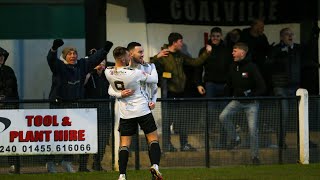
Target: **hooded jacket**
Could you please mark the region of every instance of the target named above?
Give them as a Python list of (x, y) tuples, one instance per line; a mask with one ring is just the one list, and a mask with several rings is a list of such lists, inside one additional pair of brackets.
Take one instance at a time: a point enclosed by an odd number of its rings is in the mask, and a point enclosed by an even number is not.
[(239, 97), (248, 96), (259, 96), (263, 95), (266, 90), (266, 87), (265, 82), (256, 65), (253, 63), (247, 58), (237, 62), (233, 62), (229, 71), (228, 77), (227, 80), (227, 91), (229, 96)]
[(19, 99), (18, 90), (17, 80), (14, 72), (12, 68), (6, 65), (5, 64), (6, 61), (9, 55), (9, 54), (7, 51), (0, 47), (0, 55), (3, 55), (4, 57), (4, 62), (1, 66), (0, 64), (0, 96), (4, 97), (6, 100), (13, 99)]

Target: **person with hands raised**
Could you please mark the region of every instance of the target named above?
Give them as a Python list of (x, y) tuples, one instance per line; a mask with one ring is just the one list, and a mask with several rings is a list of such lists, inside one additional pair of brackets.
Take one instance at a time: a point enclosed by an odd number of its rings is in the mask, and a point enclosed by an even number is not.
[[(52, 102), (50, 105), (51, 108), (79, 108), (80, 106), (76, 101), (76, 100), (85, 98), (85, 94), (84, 83), (86, 75), (93, 69), (103, 61), (113, 45), (113, 43), (107, 40), (104, 47), (100, 49), (95, 53), (87, 58), (78, 59), (78, 53), (76, 48), (72, 47), (64, 47), (59, 59), (57, 53), (58, 48), (64, 45), (64, 41), (61, 39), (55, 39), (48, 53), (47, 57), (47, 61), (49, 66), (52, 73), (52, 83), (49, 98)], [(72, 155), (65, 155), (61, 164), (67, 172), (75, 172), (71, 163), (72, 159)], [(51, 156), (47, 156), (47, 164), (46, 164), (48, 172), (55, 173), (56, 171), (54, 160), (54, 156), (49, 155)], [(80, 155), (80, 164), (79, 171), (88, 171), (86, 167), (86, 163), (87, 155)]]
[[(207, 98), (221, 97), (225, 96), (224, 92), (224, 88), (226, 84), (227, 75), (229, 70), (229, 68), (233, 61), (231, 52), (225, 45), (223, 38), (222, 29), (219, 27), (213, 27), (210, 32), (210, 38), (208, 42), (214, 50), (210, 54), (207, 61), (203, 65), (199, 67), (195, 68), (195, 79), (197, 87), (197, 91), (203, 96)], [(214, 133), (219, 132), (219, 138), (218, 142), (215, 142), (214, 145), (217, 148), (226, 148), (226, 134), (220, 124), (218, 119), (213, 118), (217, 110), (220, 111), (221, 107), (225, 106), (226, 103), (221, 101), (217, 102), (211, 101), (209, 104), (208, 114), (210, 114), (209, 123), (209, 127)], [(206, 49), (206, 47), (202, 47), (199, 52), (199, 57)]]
[[(156, 63), (157, 69), (161, 69), (163, 72), (162, 76), (169, 77), (165, 80), (167, 80), (167, 88), (161, 87), (163, 94), (167, 94), (167, 97), (162, 98), (181, 98), (185, 97), (185, 93), (186, 77), (184, 70), (184, 65), (191, 66), (199, 66), (203, 64), (207, 59), (213, 48), (209, 45), (206, 45), (206, 50), (197, 58), (192, 58), (182, 52), (183, 42), (183, 38), (181, 34), (176, 32), (172, 32), (168, 37), (169, 45), (165, 44), (160, 52), (151, 59), (151, 63)], [(163, 116), (163, 151), (174, 152), (178, 150), (171, 144), (170, 139), (170, 126), (173, 122), (169, 121), (170, 117), (175, 117), (177, 113), (182, 115), (174, 121), (175, 126), (180, 136), (181, 151), (193, 151), (197, 150), (188, 143), (188, 137), (186, 131), (186, 118), (182, 117), (185, 113), (182, 108), (177, 107), (175, 101), (173, 105), (171, 102), (168, 104), (163, 103), (163, 108), (167, 109), (167, 114)], [(171, 106), (177, 108), (170, 108)], [(183, 112), (176, 112), (180, 110)], [(164, 86), (163, 84), (160, 86)]]
[(51, 48), (54, 52), (55, 51), (60, 47), (64, 45), (64, 43), (62, 39), (55, 39), (53, 42), (53, 44)]

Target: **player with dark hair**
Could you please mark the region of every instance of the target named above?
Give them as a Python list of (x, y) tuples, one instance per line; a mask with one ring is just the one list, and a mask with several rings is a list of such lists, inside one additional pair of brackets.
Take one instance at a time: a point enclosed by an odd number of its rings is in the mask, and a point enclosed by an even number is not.
[[(116, 63), (114, 67), (110, 67), (105, 70), (105, 74), (111, 86), (115, 92), (122, 92), (122, 97), (116, 99), (119, 106), (120, 125), (119, 126), (120, 137), (119, 158), (119, 172), (120, 170), (119, 180), (126, 180), (126, 171), (129, 155), (129, 150), (133, 135), (137, 132), (138, 123), (144, 132), (149, 146), (149, 155), (152, 166), (151, 165), (150, 171), (155, 179), (161, 180), (162, 176), (158, 168), (160, 161), (161, 153), (157, 131), (157, 127), (148, 104), (148, 98), (140, 91), (141, 83), (158, 83), (158, 76), (155, 68), (154, 67), (150, 74), (146, 73), (136, 68), (127, 67), (130, 60), (129, 52), (127, 48), (121, 47), (114, 48), (113, 54)], [(133, 91), (133, 95), (128, 96), (121, 91), (126, 89), (130, 89)]]

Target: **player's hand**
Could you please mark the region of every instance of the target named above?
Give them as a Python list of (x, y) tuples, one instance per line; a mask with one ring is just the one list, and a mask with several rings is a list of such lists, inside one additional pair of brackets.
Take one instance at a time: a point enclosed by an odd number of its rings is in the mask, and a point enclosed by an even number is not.
[(168, 56), (168, 55), (170, 51), (168, 49), (164, 49), (162, 50), (157, 54), (157, 58), (165, 57)]
[(124, 89), (126, 90), (122, 90), (121, 93), (121, 97), (124, 98), (132, 95), (135, 91), (130, 89)]
[(197, 86), (198, 92), (202, 95), (204, 95), (206, 92), (204, 87), (202, 86)]
[(155, 103), (153, 102), (149, 102), (149, 107), (152, 111), (155, 107)]

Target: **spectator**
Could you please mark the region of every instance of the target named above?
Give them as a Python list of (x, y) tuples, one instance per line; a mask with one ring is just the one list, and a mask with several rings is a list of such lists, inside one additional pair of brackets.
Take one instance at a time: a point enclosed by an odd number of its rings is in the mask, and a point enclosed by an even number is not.
[(240, 36), (242, 32), (241, 29), (237, 28), (234, 29), (227, 33), (226, 38), (225, 36), (225, 40), (224, 42), (227, 48), (231, 50), (231, 52), (232, 52), (234, 44), (238, 42), (240, 40)]
[[(5, 63), (9, 55), (9, 53), (4, 49), (0, 47), (0, 101), (5, 100), (17, 100), (19, 99), (18, 90), (17, 80), (15, 74), (13, 70), (10, 66), (5, 65)], [(18, 156), (9, 156), (8, 158), (8, 162), (10, 166), (9, 173), (19, 173), (19, 166), (20, 160)], [(0, 103), (0, 109), (18, 109), (19, 105), (15, 103), (13, 105), (12, 103), (8, 104)]]
[[(84, 82), (85, 78), (89, 71), (98, 65), (105, 57), (113, 45), (112, 42), (107, 41), (104, 48), (99, 50), (87, 59), (78, 59), (78, 55), (76, 49), (72, 47), (65, 47), (62, 52), (61, 59), (57, 59), (57, 49), (63, 45), (64, 43), (62, 39), (55, 39), (51, 48), (48, 53), (47, 60), (49, 66), (52, 72), (52, 83), (51, 90), (49, 95), (49, 99), (56, 102), (55, 104), (51, 104), (51, 108), (78, 108), (79, 104), (75, 102), (78, 99), (85, 98), (84, 87)], [(67, 172), (75, 172), (72, 166), (72, 155), (65, 155), (61, 164)], [(54, 156), (47, 156), (47, 164), (46, 164), (48, 172), (55, 173), (56, 171), (54, 160)], [(79, 164), (79, 171), (89, 171), (86, 167), (87, 155), (80, 155)], [(62, 102), (65, 100), (74, 101), (73, 103), (68, 103)]]
[[(153, 178), (161, 180), (162, 176), (159, 170), (159, 166), (161, 153), (157, 131), (157, 128), (146, 97), (140, 90), (141, 88), (141, 83), (157, 83), (158, 77), (154, 64), (150, 75), (136, 68), (125, 67), (128, 65), (130, 58), (127, 48), (121, 47), (116, 47), (113, 52), (116, 64), (115, 67), (106, 68), (105, 74), (113, 91), (122, 94), (122, 97), (117, 99), (119, 106), (120, 123), (119, 128), (120, 136), (119, 159), (119, 172), (120, 170), (119, 180), (126, 180), (126, 172), (129, 155), (129, 150), (133, 135), (138, 131), (138, 124), (144, 132), (148, 143), (149, 151), (149, 157), (152, 165), (150, 169)], [(123, 95), (125, 89), (130, 89), (135, 92), (130, 96)]]
[[(265, 82), (266, 86), (266, 92), (262, 95), (271, 95), (273, 94), (271, 82), (271, 76), (269, 67), (265, 64), (268, 59), (269, 54), (270, 56), (271, 47), (269, 44), (267, 36), (264, 33), (264, 21), (261, 19), (254, 19), (252, 22), (250, 27), (243, 29), (240, 38), (239, 42), (243, 42), (247, 44), (249, 48), (248, 56), (252, 56), (251, 57), (252, 62), (256, 64)], [(269, 123), (268, 112), (264, 110), (270, 108), (270, 103), (267, 101), (261, 101), (259, 105), (260, 112), (259, 121), (260, 132), (264, 134), (268, 134), (268, 130), (266, 125)], [(263, 146), (266, 144), (261, 141)], [(263, 136), (260, 137), (264, 140)], [(247, 144), (249, 143), (244, 143)]]
[[(309, 67), (318, 68), (319, 64), (312, 61), (308, 62), (309, 61), (302, 61), (302, 49), (301, 45), (294, 42), (294, 35), (293, 31), (289, 28), (284, 28), (280, 30), (280, 42), (273, 47), (272, 52), (270, 59), (272, 74), (272, 84), (275, 97), (276, 96), (295, 96), (297, 89), (301, 87), (301, 69)], [(285, 139), (286, 137), (286, 127), (288, 127), (289, 111), (289, 103), (287, 99), (281, 99), (281, 108), (282, 130), (283, 134), (280, 145), (285, 148), (287, 147)], [(310, 145), (315, 143), (310, 142)], [(271, 124), (276, 124), (275, 122)]]
[[(250, 60), (248, 56), (247, 58), (248, 46), (243, 43), (235, 43), (233, 51), (234, 62), (231, 66), (228, 77), (227, 82), (227, 90), (228, 94), (237, 97), (246, 97), (259, 96), (263, 94), (266, 88), (264, 81), (257, 67)], [(232, 149), (241, 143), (239, 134), (238, 135), (230, 117), (232, 115), (241, 110), (245, 111), (247, 119), (250, 136), (250, 141), (251, 155), (253, 164), (260, 164), (258, 149), (258, 117), (259, 103), (255, 100), (248, 100), (242, 101), (236, 100), (232, 100), (223, 110), (219, 116), (219, 119), (222, 124), (227, 132), (228, 137), (230, 138), (230, 142), (227, 149)]]
[[(162, 98), (183, 98), (185, 89), (186, 80), (186, 76), (184, 72), (184, 65), (199, 66), (204, 63), (208, 56), (211, 51), (211, 46), (207, 45), (206, 50), (199, 58), (195, 59), (188, 56), (182, 53), (181, 50), (183, 46), (183, 38), (181, 34), (173, 32), (169, 34), (168, 39), (169, 45), (164, 45), (161, 51), (151, 59), (151, 62), (158, 64), (163, 71), (164, 75), (168, 77), (166, 87), (167, 85), (167, 89), (163, 88), (163, 84), (161, 85), (163, 90), (167, 96)], [(180, 138), (181, 151), (193, 151), (197, 150), (188, 143), (188, 136), (184, 130), (186, 125), (185, 121), (183, 109), (178, 107), (176, 102), (172, 103), (170, 102), (165, 110), (166, 112), (163, 118), (162, 125), (163, 141), (164, 151), (169, 151), (173, 152), (178, 150), (171, 144), (170, 139), (170, 126), (173, 121), (171, 118), (176, 117), (176, 114), (179, 114), (178, 119), (174, 120), (174, 124), (179, 132)]]
[[(232, 64), (232, 58), (230, 50), (224, 45), (222, 38), (222, 31), (220, 27), (215, 27), (211, 29), (209, 44), (212, 46), (212, 51), (206, 62), (199, 69), (198, 67), (196, 72), (197, 80), (197, 84), (198, 92), (203, 95), (207, 98), (220, 97), (224, 96), (224, 87), (225, 89), (227, 75), (231, 64)], [(225, 133), (220, 125), (219, 121), (217, 119), (214, 123), (212, 119), (210, 122), (210, 126), (215, 125), (215, 129), (219, 129), (220, 134), (220, 138), (219, 142), (216, 146), (219, 148), (225, 148), (225, 141), (226, 143)], [(226, 103), (217, 102), (215, 103), (210, 103), (209, 107), (209, 111), (210, 117), (214, 117), (214, 111), (219, 109), (221, 104), (222, 105)], [(200, 50), (199, 55), (201, 55), (205, 50), (205, 46)]]
[[(105, 102), (96, 102), (94, 107), (97, 107), (98, 113), (98, 150), (97, 154), (94, 154), (93, 158), (94, 160), (92, 168), (97, 171), (102, 171), (103, 169), (101, 165), (101, 162), (105, 153), (105, 149), (107, 144), (109, 144), (110, 136), (112, 125), (112, 119), (110, 113), (110, 100)], [(108, 63), (108, 66), (114, 65), (114, 63), (109, 63), (104, 60), (90, 72), (87, 75), (84, 84), (85, 90), (85, 94), (86, 98), (91, 99), (109, 99), (108, 91), (109, 83), (104, 74), (106, 63)]]
[(249, 50), (248, 55), (252, 57), (251, 58), (252, 62), (256, 64), (260, 71), (266, 83), (267, 91), (266, 89), (265, 95), (270, 95), (271, 93), (271, 83), (269, 70), (265, 65), (267, 59), (271, 49), (266, 35), (264, 33), (264, 21), (261, 19), (256, 19), (254, 20), (253, 20), (250, 27), (248, 28), (243, 29), (242, 33), (241, 33), (239, 42), (243, 42), (247, 44), (249, 48)]

